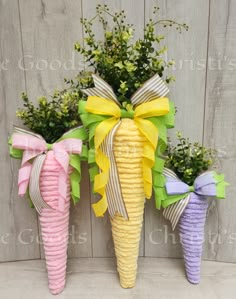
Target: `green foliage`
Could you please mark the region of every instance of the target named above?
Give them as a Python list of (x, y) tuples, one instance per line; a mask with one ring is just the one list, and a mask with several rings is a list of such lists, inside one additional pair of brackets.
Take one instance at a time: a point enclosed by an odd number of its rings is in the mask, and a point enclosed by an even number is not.
[[(171, 20), (163, 20), (153, 21), (151, 18), (144, 28), (144, 36), (134, 42), (133, 39), (135, 31), (132, 24), (126, 23), (126, 17), (124, 11), (112, 14), (107, 6), (98, 5), (96, 9), (97, 13), (90, 21), (85, 18), (81, 20), (85, 30), (84, 46), (76, 43), (75, 48), (84, 58), (87, 67), (97, 73), (112, 86), (119, 99), (128, 110), (130, 103), (130, 97), (144, 82), (157, 73), (162, 77), (165, 69), (173, 65), (174, 61), (166, 61), (162, 55), (167, 51), (165, 46), (160, 47), (160, 44), (164, 37), (155, 33), (155, 26), (159, 24), (165, 27), (175, 27), (179, 33), (183, 29), (188, 30), (188, 26)], [(49, 101), (46, 97), (39, 98), (37, 107), (30, 101), (25, 93), (22, 94), (22, 99), (24, 104), (24, 108), (17, 111), (17, 115), (29, 129), (43, 136), (48, 143), (52, 143), (59, 138), (63, 133), (80, 124), (80, 118), (78, 114), (78, 103), (80, 99), (86, 98), (80, 89), (92, 87), (93, 83), (91, 71), (82, 70), (75, 79), (65, 79), (69, 89), (61, 91), (56, 91)], [(104, 37), (102, 41), (98, 40), (93, 32), (93, 26), (96, 19), (98, 19), (102, 25), (104, 32)], [(107, 18), (111, 19), (113, 26), (109, 29)], [(174, 79), (172, 76), (165, 78), (167, 83)], [(158, 11), (158, 6), (154, 10), (154, 16)]]
[(92, 71), (83, 70), (74, 78), (76, 79), (64, 79), (64, 82), (69, 86), (67, 90), (71, 91), (71, 90), (76, 93), (77, 92), (78, 94), (80, 99), (82, 99), (86, 100), (86, 96), (81, 91), (81, 89), (85, 89), (88, 88), (93, 87)]
[(206, 148), (197, 142), (191, 144), (188, 138), (184, 138), (180, 132), (177, 133), (178, 145), (174, 146), (169, 145), (167, 149), (167, 155), (166, 159), (165, 166), (166, 167), (173, 170), (180, 179), (189, 185), (193, 185), (195, 178), (203, 172), (208, 170), (216, 161), (216, 154), (217, 154), (216, 150), (210, 148)]
[(23, 124), (36, 133), (40, 134), (49, 143), (53, 143), (64, 134), (68, 130), (81, 124), (80, 115), (79, 117), (78, 108), (79, 100), (87, 98), (80, 90), (84, 88), (92, 87), (93, 83), (92, 79), (91, 72), (81, 71), (76, 78), (76, 87), (73, 80), (64, 79), (66, 84), (70, 85), (68, 88), (61, 91), (56, 90), (50, 100), (45, 97), (40, 97), (38, 100), (38, 105), (34, 105), (28, 98), (27, 94), (23, 93), (21, 97), (24, 104), (24, 108), (18, 109), (16, 114), (23, 122)]
[(48, 143), (52, 143), (62, 136), (62, 134), (70, 129), (79, 125), (80, 123), (80, 119), (78, 113), (78, 109), (79, 95), (77, 91), (71, 91), (65, 90), (63, 91), (55, 91), (51, 99), (49, 100), (45, 97), (40, 97), (38, 100), (38, 105), (36, 106), (30, 101), (25, 93), (22, 93), (22, 99), (24, 103), (24, 108), (17, 110), (16, 114), (19, 118), (23, 120), (23, 124), (25, 125), (34, 132), (39, 134), (43, 136)]
[[(85, 30), (84, 46), (77, 42), (75, 45), (75, 50), (82, 54), (88, 67), (92, 67), (96, 73), (112, 86), (120, 101), (128, 101), (133, 93), (147, 80), (157, 73), (162, 77), (165, 69), (173, 65), (174, 61), (166, 61), (163, 55), (168, 49), (164, 46), (159, 47), (161, 42), (164, 38), (164, 35), (159, 35), (155, 33), (155, 29), (156, 25), (161, 25), (164, 27), (175, 27), (179, 33), (183, 29), (188, 30), (187, 24), (181, 24), (171, 20), (161, 20), (153, 21), (151, 18), (144, 28), (144, 34), (143, 38), (133, 41), (135, 29), (132, 24), (127, 23), (124, 11), (112, 14), (107, 6), (98, 5), (96, 8), (96, 14), (93, 18), (89, 20), (85, 18), (80, 20)], [(94, 33), (93, 28), (94, 23), (97, 18), (102, 25), (104, 36), (102, 41), (97, 39)], [(165, 78), (167, 83), (175, 79), (172, 76)], [(113, 26), (109, 28), (107, 18), (110, 18)], [(158, 12), (159, 8), (155, 6), (154, 15)]]

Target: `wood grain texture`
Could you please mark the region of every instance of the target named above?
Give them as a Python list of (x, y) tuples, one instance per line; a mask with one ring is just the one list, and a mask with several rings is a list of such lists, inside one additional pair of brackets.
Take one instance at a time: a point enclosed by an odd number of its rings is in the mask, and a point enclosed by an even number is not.
[(74, 50), (74, 43), (78, 40), (82, 40), (82, 28), (80, 23), (80, 19), (82, 15), (81, 10), (81, 1), (74, 0), (70, 1), (65, 1), (61, 0), (57, 1), (41, 0), (37, 1), (23, 0), (19, 0), (20, 6), (20, 13), (22, 25), (22, 35), (24, 54), (24, 61), (26, 72), (26, 80), (29, 97), (33, 99), (41, 95), (47, 95), (57, 89), (61, 90), (63, 86), (64, 78), (69, 78), (74, 77), (83, 66), (81, 58)]
[[(20, 5), (20, 12), (22, 27), (22, 34), (27, 90), (29, 96), (35, 103), (37, 96), (52, 94), (54, 89), (62, 90), (64, 86), (64, 77), (73, 78), (83, 66), (81, 57), (73, 51), (73, 46), (76, 40), (82, 40), (82, 27), (80, 23), (81, 14), (81, 1), (55, 1), (43, 0), (34, 2), (27, 0), (25, 1), (19, 1)], [(90, 208), (88, 200), (90, 196), (90, 191), (85, 168), (81, 200), (77, 207), (71, 206), (71, 211), (70, 228), (72, 236), (71, 243), (69, 247), (69, 254), (71, 257), (84, 256), (91, 256), (91, 235)], [(43, 251), (41, 247), (41, 254), (43, 258)]]
[(225, 173), (226, 179), (231, 185), (227, 189), (227, 195), (226, 200), (218, 201), (217, 200), (211, 201), (207, 223), (208, 239), (211, 238), (211, 242), (206, 243), (205, 253), (205, 258), (223, 261), (236, 262), (236, 233), (235, 235), (236, 221), (235, 213), (236, 205), (235, 199), (236, 187), (236, 136), (235, 132), (236, 128), (236, 61), (235, 57), (236, 41), (236, 19), (235, 17), (236, 5), (235, 1), (225, 1), (212, 0), (210, 10), (210, 29), (207, 80), (206, 101), (205, 120), (204, 141), (206, 145), (216, 148), (219, 153), (219, 161), (218, 165), (220, 170)]
[[(140, 258), (136, 286), (131, 289), (122, 289), (119, 284), (118, 276), (116, 272), (115, 260), (112, 258), (81, 258), (68, 260), (67, 277), (67, 284), (65, 290), (60, 294), (56, 296), (60, 299), (75, 298), (95, 299), (99, 298), (106, 299), (131, 299), (136, 298), (140, 299), (163, 298), (169, 298), (173, 299), (178, 298), (187, 299), (191, 298), (196, 299), (202, 298), (213, 299), (234, 299), (236, 290), (235, 284), (236, 274), (236, 264), (210, 262), (204, 261), (202, 265), (202, 276), (200, 285), (193, 285), (187, 282), (183, 267), (183, 261), (179, 259)], [(44, 261), (27, 261), (25, 262), (5, 263), (0, 266), (0, 297), (5, 299), (20, 298), (28, 299), (32, 298), (32, 292), (35, 299), (46, 298), (56, 298), (48, 292), (47, 279)]]
[[(176, 78), (176, 82), (170, 85), (170, 99), (174, 101), (178, 111), (176, 117), (176, 126), (169, 134), (175, 138), (175, 132), (179, 130), (186, 136), (190, 137), (192, 140), (201, 141), (203, 134), (204, 104), (206, 71), (205, 67), (207, 56), (209, 1), (202, 0), (198, 1), (188, 0), (173, 1), (175, 0), (152, 1), (146, 0), (145, 10), (146, 14), (146, 23), (151, 16), (154, 5), (160, 6), (160, 13), (155, 17), (161, 19), (170, 19), (175, 20), (181, 23), (187, 23), (190, 27), (189, 32), (177, 33), (175, 29), (164, 29), (158, 26), (157, 30), (165, 35), (166, 39), (161, 44), (166, 45), (168, 49), (168, 59), (174, 59), (176, 63), (172, 73)], [(177, 257), (181, 256), (180, 246), (174, 243), (178, 242), (178, 235), (173, 236), (169, 224), (163, 218), (160, 212), (155, 211), (154, 202), (150, 200), (147, 204), (145, 216), (145, 255), (149, 256), (168, 257), (166, 256)], [(154, 239), (152, 242), (152, 235)]]
[(17, 0), (9, 1), (0, 0), (0, 59), (1, 63), (0, 78), (0, 137), (1, 135), (0, 150), (1, 154), (0, 159), (0, 188), (1, 192), (0, 199), (0, 262), (13, 260), (36, 259), (40, 257), (39, 246), (36, 241), (36, 237), (38, 233), (37, 218), (35, 211), (29, 208), (28, 201), (24, 198), (19, 198), (17, 194), (18, 190), (17, 185), (18, 170), (20, 166), (20, 162), (10, 158), (7, 142), (10, 135), (13, 129), (13, 124), (17, 124), (15, 112), (19, 104), (19, 96), (21, 92), (25, 87), (24, 71), (17, 65), (22, 57), (22, 45), (21, 41), (19, 13)]
[[(168, 58), (176, 61), (173, 73), (176, 77), (176, 82), (170, 85), (171, 92), (170, 97), (176, 104), (178, 111), (176, 119), (176, 128), (169, 134), (173, 137), (178, 129), (193, 140), (198, 140), (219, 150), (219, 169), (226, 173), (226, 179), (231, 184), (227, 191), (227, 201), (211, 201), (208, 215), (204, 253), (204, 259), (236, 262), (236, 220), (234, 213), (236, 206), (233, 197), (236, 191), (236, 155), (235, 122), (236, 106), (235, 102), (236, 90), (236, 60), (235, 56), (236, 40), (236, 20), (234, 16), (236, 5), (234, 0), (196, 0), (121, 0), (87, 1), (83, 0), (59, 1), (39, 0), (35, 1), (25, 0), (0, 1), (0, 120), (1, 152), (0, 163), (1, 175), (0, 186), (1, 190), (0, 211), (0, 261), (4, 261), (40, 258), (37, 217), (35, 211), (30, 209), (26, 200), (17, 196), (17, 173), (20, 163), (8, 157), (7, 137), (12, 131), (12, 124), (20, 124), (15, 117), (15, 109), (20, 106), (19, 93), (25, 89), (35, 103), (37, 96), (50, 94), (55, 88), (62, 89), (64, 77), (74, 77), (83, 66), (81, 57), (72, 50), (75, 41), (82, 41), (83, 37), (80, 17), (94, 17), (96, 3), (107, 3), (112, 11), (124, 9), (130, 22), (134, 24), (137, 35), (141, 36), (144, 22), (148, 20), (154, 5), (159, 5), (161, 9), (161, 18), (168, 18), (187, 23), (190, 27), (189, 33), (184, 31), (181, 35), (170, 29), (164, 30), (158, 27), (158, 31), (165, 34), (166, 40), (162, 44), (166, 44), (169, 50)], [(90, 206), (96, 199), (90, 190), (87, 169), (83, 164), (82, 194), (80, 203), (71, 209), (70, 229), (71, 235), (69, 250), (69, 257), (108, 257), (114, 255), (110, 224), (108, 214), (103, 218), (96, 218)], [(145, 221), (140, 248), (140, 256), (178, 257), (182, 255), (177, 234), (172, 232), (170, 225), (154, 207), (154, 200), (146, 202)], [(102, 32), (96, 24), (94, 31), (102, 38)], [(23, 244), (20, 240), (19, 234), (23, 239), (27, 244)]]
[(92, 257), (92, 250), (91, 227), (91, 214), (90, 216), (91, 211), (90, 207), (91, 205), (90, 196), (91, 198), (90, 191), (90, 184), (88, 171), (88, 167), (87, 163), (83, 162), (81, 168), (82, 174), (81, 185), (80, 183), (81, 189), (81, 198), (79, 203), (75, 207), (72, 203), (71, 207), (70, 228), (69, 247), (68, 256), (71, 257)]

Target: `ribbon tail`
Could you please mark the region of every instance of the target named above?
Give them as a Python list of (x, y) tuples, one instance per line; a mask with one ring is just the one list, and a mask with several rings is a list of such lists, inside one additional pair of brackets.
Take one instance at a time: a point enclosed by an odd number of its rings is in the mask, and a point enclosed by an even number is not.
[(128, 215), (122, 195), (118, 172), (117, 169), (115, 158), (113, 150), (113, 139), (116, 132), (121, 122), (119, 122), (109, 133), (102, 144), (101, 147), (103, 151), (107, 156), (109, 158), (110, 164), (109, 174), (109, 178), (108, 182), (106, 186), (106, 194), (108, 205), (108, 210), (111, 217), (114, 217), (116, 213), (117, 212), (126, 219), (128, 219)]
[(153, 189), (154, 193), (155, 203), (157, 209), (160, 209), (163, 201), (165, 200), (166, 196), (166, 191), (164, 187), (165, 185), (166, 180), (164, 175), (163, 174), (164, 165), (165, 161), (164, 160), (159, 158), (156, 153), (154, 166), (153, 166), (152, 170), (153, 184)]
[(71, 193), (71, 195), (74, 205), (79, 202), (80, 198), (80, 190), (81, 172), (81, 159), (79, 155), (71, 154), (70, 157), (70, 164), (73, 168), (73, 172), (70, 175)]
[(32, 164), (28, 162), (26, 163), (19, 169), (18, 180), (18, 195), (20, 196), (24, 196), (26, 194), (30, 178), (32, 168)]
[(157, 146), (158, 140), (158, 129), (149, 120), (143, 119), (137, 117), (136, 119), (135, 117), (135, 123), (137, 126), (139, 130), (146, 140), (144, 147), (143, 156), (143, 173), (144, 189), (146, 197), (146, 198), (150, 198), (152, 194), (152, 167), (154, 166), (155, 162), (155, 151)]
[(97, 203), (93, 204), (92, 205), (94, 212), (97, 217), (103, 217), (108, 207), (108, 203), (107, 201), (106, 194), (104, 194), (104, 195)]
[(46, 203), (42, 197), (40, 190), (40, 176), (43, 165), (47, 155), (43, 154), (36, 157), (33, 163), (32, 168), (30, 179), (29, 188), (29, 195), (34, 207), (35, 207), (36, 210), (40, 215), (43, 208), (49, 208), (48, 204)]
[[(113, 118), (108, 119), (99, 124), (96, 128), (95, 141), (96, 163), (100, 169), (100, 173), (95, 176), (94, 181), (94, 191), (98, 193), (102, 196), (102, 200), (99, 201), (95, 207), (98, 207), (94, 209), (96, 216), (104, 216), (100, 214), (102, 210), (103, 212), (105, 207), (107, 208), (108, 207), (107, 198), (105, 194), (106, 190), (106, 186), (109, 180), (110, 161), (109, 161), (108, 157), (104, 154), (101, 148), (101, 146), (104, 140), (109, 133), (112, 129), (119, 121), (113, 117)], [(99, 208), (99, 203), (101, 206), (100, 210)]]
[(163, 210), (163, 214), (164, 218), (170, 221), (172, 226), (172, 229), (175, 230), (176, 226), (178, 223), (181, 216), (188, 204), (191, 196), (189, 193), (186, 197), (181, 200), (174, 203), (175, 204), (170, 205), (166, 208)]

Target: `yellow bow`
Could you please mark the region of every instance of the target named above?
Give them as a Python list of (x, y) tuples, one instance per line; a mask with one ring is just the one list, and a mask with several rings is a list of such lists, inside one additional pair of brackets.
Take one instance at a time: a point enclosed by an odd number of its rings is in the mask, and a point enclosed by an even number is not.
[[(89, 96), (85, 107), (86, 111), (93, 114), (111, 116), (110, 118), (104, 120), (96, 127), (94, 139), (95, 149), (95, 156), (96, 162), (101, 171), (100, 173), (95, 176), (94, 185), (94, 191), (98, 193), (102, 196), (101, 200), (93, 205), (96, 216), (103, 216), (108, 206), (106, 195), (106, 187), (109, 177), (110, 162), (107, 156), (102, 152), (101, 147), (102, 144), (107, 135), (123, 116), (120, 107), (114, 102), (105, 98), (94, 96)], [(158, 128), (150, 121), (145, 118), (167, 115), (169, 111), (169, 101), (167, 97), (162, 97), (147, 103), (143, 103), (136, 107), (133, 114), (134, 121), (141, 134), (146, 138), (147, 142), (145, 142), (143, 156), (143, 175), (144, 189), (146, 197), (150, 198), (152, 194), (152, 172), (151, 170), (154, 164), (155, 158), (155, 152), (158, 141)]]

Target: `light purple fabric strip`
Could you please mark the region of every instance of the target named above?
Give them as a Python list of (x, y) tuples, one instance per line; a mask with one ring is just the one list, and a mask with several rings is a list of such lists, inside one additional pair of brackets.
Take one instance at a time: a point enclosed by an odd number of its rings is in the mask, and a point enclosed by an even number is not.
[(195, 183), (194, 181), (195, 192), (200, 195), (211, 196), (216, 196), (216, 182), (212, 172), (208, 172), (206, 173), (205, 173), (196, 178)]
[(185, 193), (189, 191), (189, 186), (183, 182), (178, 179), (177, 177), (175, 178), (167, 176), (166, 179), (166, 190), (169, 195), (180, 194)]

